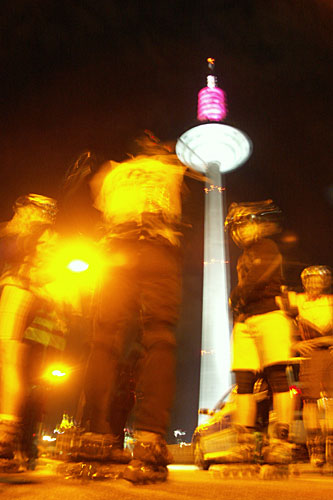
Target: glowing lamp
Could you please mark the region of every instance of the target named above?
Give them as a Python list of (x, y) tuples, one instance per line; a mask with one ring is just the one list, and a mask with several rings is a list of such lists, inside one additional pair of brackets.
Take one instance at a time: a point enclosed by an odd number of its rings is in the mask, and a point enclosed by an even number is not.
[(64, 366), (59, 366), (57, 367), (53, 365), (53, 366), (48, 367), (43, 376), (44, 380), (45, 380), (50, 383), (60, 383), (60, 381), (65, 379), (69, 374), (69, 370)]
[(66, 376), (66, 372), (64, 372), (58, 369), (56, 369), (52, 371), (52, 375), (56, 377), (62, 377)]
[(198, 108), (197, 117), (199, 121), (212, 121), (216, 122), (221, 121), (226, 117), (227, 113), (225, 98), (225, 94), (221, 88), (217, 87), (212, 87), (208, 86), (201, 89), (198, 94)]
[(56, 438), (52, 437), (48, 435), (44, 435), (42, 438), (43, 441), (51, 442), (56, 441)]
[(88, 269), (89, 265), (88, 263), (84, 261), (79, 259), (74, 259), (76, 260), (72, 260), (67, 266), (67, 268), (73, 272), (79, 273), (82, 272), (86, 271)]

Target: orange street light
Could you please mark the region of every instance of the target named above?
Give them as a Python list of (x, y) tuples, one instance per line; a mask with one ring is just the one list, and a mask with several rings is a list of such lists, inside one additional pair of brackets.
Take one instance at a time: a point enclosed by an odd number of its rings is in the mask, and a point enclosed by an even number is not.
[(67, 367), (63, 366), (57, 366), (53, 365), (49, 367), (48, 367), (44, 373), (43, 378), (49, 382), (54, 383), (59, 382), (64, 379), (69, 375), (69, 370)]
[(68, 263), (67, 268), (73, 272), (79, 273), (82, 272), (86, 271), (89, 267), (89, 264), (86, 262), (80, 259), (77, 259), (70, 261), (69, 264)]
[(52, 375), (56, 377), (62, 377), (66, 376), (66, 372), (62, 371), (58, 369), (56, 369), (52, 371)]

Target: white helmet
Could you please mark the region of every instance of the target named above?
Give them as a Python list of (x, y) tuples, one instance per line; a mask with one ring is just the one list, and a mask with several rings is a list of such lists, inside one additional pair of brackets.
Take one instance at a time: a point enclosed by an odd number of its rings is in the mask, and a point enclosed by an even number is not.
[(301, 274), (301, 278), (303, 286), (307, 294), (313, 296), (318, 296), (329, 289), (332, 283), (332, 273), (328, 266), (318, 265), (316, 266), (311, 266), (304, 269)]

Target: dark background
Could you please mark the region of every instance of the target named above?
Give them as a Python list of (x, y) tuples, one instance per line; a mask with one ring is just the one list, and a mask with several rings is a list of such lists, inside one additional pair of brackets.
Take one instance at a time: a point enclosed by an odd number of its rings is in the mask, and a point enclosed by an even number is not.
[[(306, 265), (319, 264), (332, 265), (332, 223), (333, 187), (331, 163), (332, 153), (332, 101), (333, 9), (331, 0), (208, 0), (195, 2), (163, 1), (58, 0), (3, 0), (0, 7), (1, 31), (0, 59), (1, 67), (0, 105), (1, 113), (1, 194), (0, 201), (1, 221), (11, 217), (11, 207), (17, 196), (30, 192), (59, 197), (61, 181), (67, 169), (82, 151), (91, 150), (108, 159), (121, 160), (130, 152), (135, 138), (145, 129), (150, 129), (163, 140), (175, 140), (187, 129), (195, 125), (197, 92), (205, 83), (207, 57), (215, 57), (219, 85), (227, 92), (229, 112), (226, 122), (239, 128), (249, 135), (254, 145), (253, 155), (243, 167), (225, 176), (225, 203), (272, 198), (283, 210), (285, 219), (280, 244), (285, 257), (287, 283), (299, 288), (299, 273)], [(177, 333), (179, 346), (178, 357), (179, 381), (171, 427), (185, 429), (188, 440), (196, 422), (200, 355), (203, 204), (203, 186), (196, 181), (188, 180), (190, 192), (184, 207), (185, 219), (192, 224), (192, 230), (186, 230), (184, 242), (184, 299), (182, 316)], [(90, 220), (89, 198), (72, 201), (78, 207), (84, 221)], [(233, 282), (237, 250), (230, 245), (231, 277)]]

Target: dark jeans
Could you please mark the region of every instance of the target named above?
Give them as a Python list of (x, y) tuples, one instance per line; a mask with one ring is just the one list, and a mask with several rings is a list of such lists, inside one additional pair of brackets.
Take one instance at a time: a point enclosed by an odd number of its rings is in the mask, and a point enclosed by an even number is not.
[[(90, 431), (100, 433), (112, 432), (108, 421), (112, 420), (110, 402), (115, 399), (119, 366), (124, 358), (130, 359), (132, 350), (140, 346), (141, 351), (140, 370), (137, 376), (137, 393), (135, 409), (135, 428), (165, 434), (168, 426), (175, 385), (175, 345), (174, 328), (178, 320), (181, 297), (181, 270), (179, 250), (166, 242), (149, 240), (124, 240), (118, 239), (110, 244), (110, 266), (101, 286), (94, 328), (94, 336), (91, 353), (88, 363), (85, 387), (86, 407), (85, 413), (90, 421)], [(137, 363), (137, 357), (133, 356), (133, 362)]]

